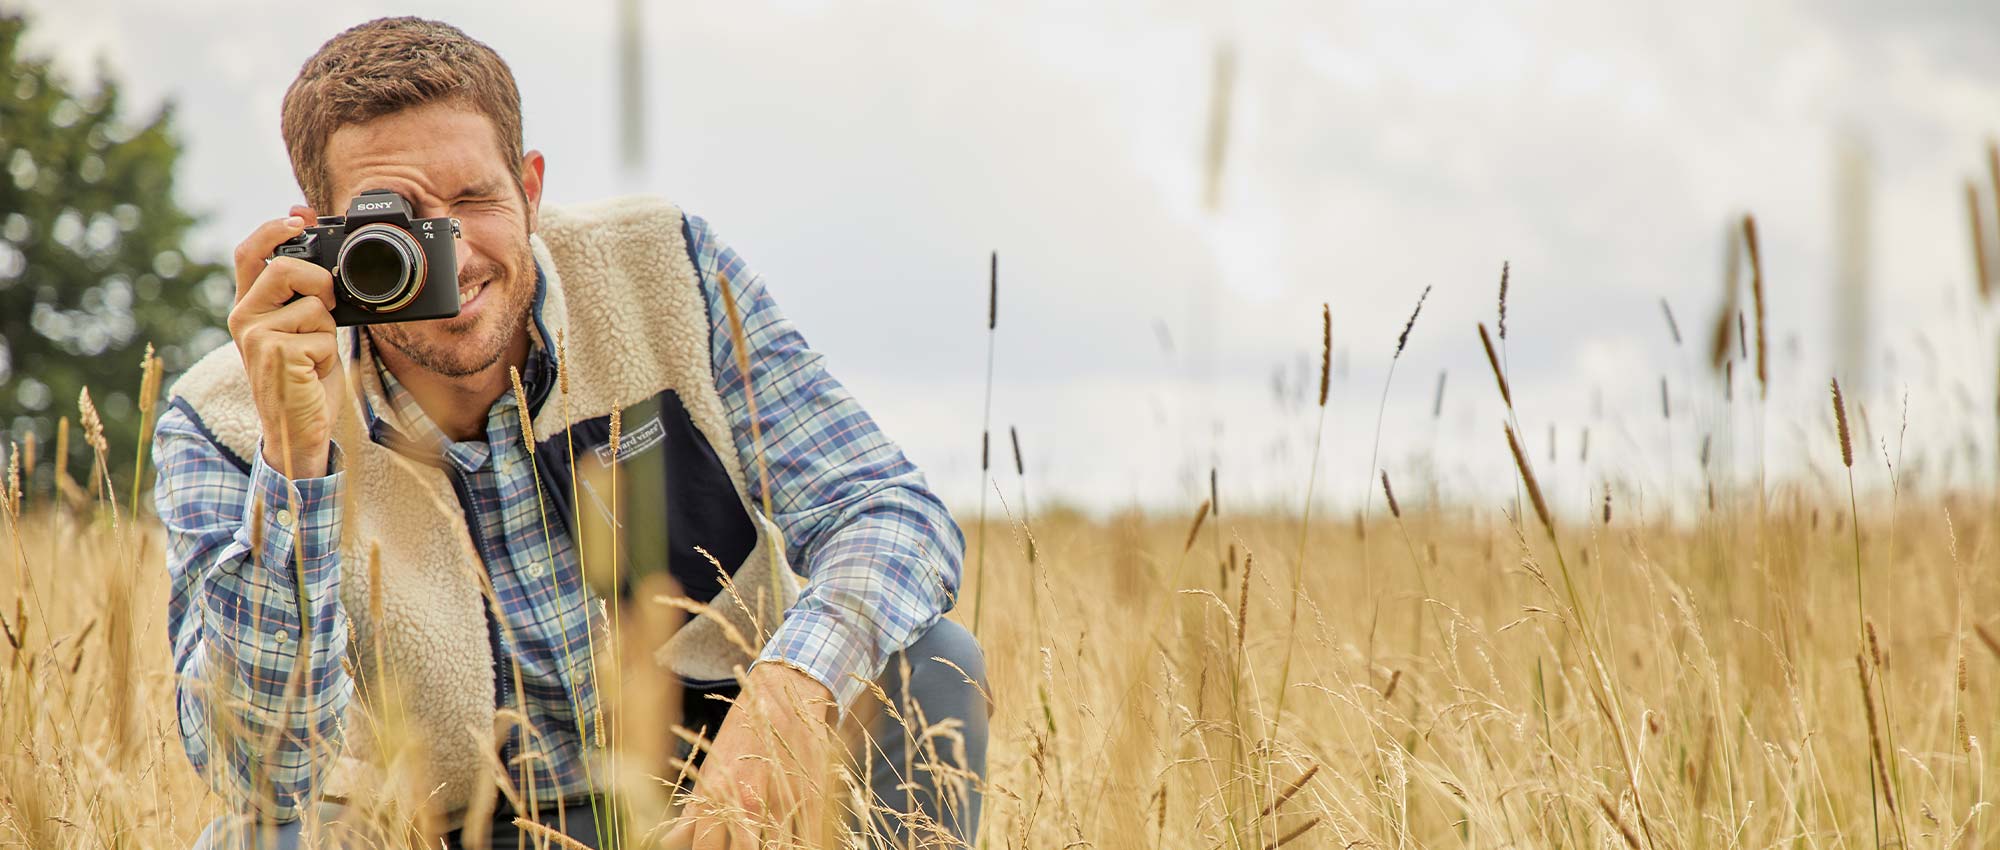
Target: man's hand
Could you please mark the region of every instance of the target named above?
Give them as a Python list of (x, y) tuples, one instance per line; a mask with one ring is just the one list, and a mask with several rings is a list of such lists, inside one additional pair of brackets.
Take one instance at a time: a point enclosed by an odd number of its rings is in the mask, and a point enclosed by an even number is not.
[(749, 850), (763, 846), (758, 836), (810, 837), (817, 827), (820, 801), (831, 793), (826, 769), (833, 739), (830, 722), (834, 707), (828, 688), (798, 669), (774, 663), (762, 663), (749, 672), (739, 696), (715, 738), (695, 784), (693, 799), (665, 839), (665, 847), (692, 850)]
[(289, 256), (267, 260), (277, 246), (316, 221), (313, 209), (293, 205), (289, 217), (263, 223), (234, 249), (236, 300), (227, 323), (245, 367), (262, 430), (264, 462), (289, 478), (316, 478), (327, 474), (332, 423), (339, 387), (332, 276), (328, 269)]

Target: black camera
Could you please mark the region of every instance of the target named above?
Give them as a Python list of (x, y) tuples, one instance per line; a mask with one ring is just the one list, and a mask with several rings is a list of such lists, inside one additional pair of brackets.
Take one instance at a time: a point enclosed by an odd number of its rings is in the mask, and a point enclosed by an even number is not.
[(409, 202), (391, 190), (373, 188), (355, 197), (346, 216), (320, 216), (315, 224), (277, 247), (273, 256), (295, 257), (327, 268), (333, 273), (335, 305), (331, 311), (336, 324), (344, 326), (457, 317), (460, 310), (456, 245), (460, 232), (459, 221), (449, 217), (413, 219)]

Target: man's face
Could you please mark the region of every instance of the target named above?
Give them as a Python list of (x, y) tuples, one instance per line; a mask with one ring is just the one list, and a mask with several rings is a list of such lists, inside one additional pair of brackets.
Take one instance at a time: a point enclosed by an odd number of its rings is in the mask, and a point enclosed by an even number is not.
[(528, 151), (523, 163), (504, 162), (491, 120), (457, 103), (436, 103), (407, 109), (363, 123), (341, 127), (327, 140), (327, 165), (338, 209), (314, 211), (322, 215), (342, 215), (355, 196), (368, 189), (390, 189), (410, 201), (418, 218), (449, 216), (459, 218), (463, 229), (457, 252), (461, 313), (454, 318), (370, 326), (373, 341), (392, 348), (420, 367), (448, 377), (468, 377), (496, 364), (525, 330), (533, 298), (535, 274), (528, 236), (533, 231), (541, 190), (542, 156)]

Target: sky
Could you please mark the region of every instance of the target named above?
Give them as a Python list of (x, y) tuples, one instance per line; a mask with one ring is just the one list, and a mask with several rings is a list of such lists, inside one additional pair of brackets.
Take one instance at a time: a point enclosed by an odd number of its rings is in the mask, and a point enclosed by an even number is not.
[[(644, 2), (642, 17), (645, 164), (634, 172), (617, 158), (616, 3), (436, 2), (420, 7), (497, 49), (522, 87), (526, 144), (548, 156), (546, 204), (655, 192), (706, 218), (745, 257), (829, 365), (954, 505), (978, 499), (989, 252), (999, 252), (1000, 309), (991, 415), (998, 448), (1015, 426), (1025, 453), (1025, 483), (1000, 450), (990, 496), (1089, 509), (1192, 510), (1215, 468), (1224, 505), (1297, 506), (1318, 456), (1317, 504), (1352, 511), (1387, 470), (1405, 501), (1512, 493), (1502, 406), (1474, 326), (1494, 322), (1501, 263), (1511, 264), (1505, 354), (1519, 424), (1557, 504), (1582, 511), (1609, 485), (1646, 511), (1687, 511), (1702, 491), (1696, 458), (1710, 442), (1716, 475), (1743, 478), (1761, 457), (1774, 476), (1825, 489), (1838, 481), (1825, 382), (1838, 373), (1865, 417), (1863, 488), (1887, 486), (1889, 467), (1936, 487), (1991, 483), (1996, 321), (1977, 299), (1963, 185), (1986, 176), (1985, 144), (2000, 126), (2000, 4), (1863, 2), (1512, 3), (1298, 2)], [(171, 98), (187, 150), (177, 192), (204, 216), (196, 245), (216, 256), (299, 197), (277, 128), (281, 95), (305, 57), (345, 26), (418, 7), (362, 0), (336, 4), (30, 0), (30, 46), (85, 80), (106, 67), (144, 111)], [(1760, 407), (1744, 371), (1724, 400), (1704, 353), (1724, 292), (1727, 233), (1746, 211), (1756, 214), (1768, 290), (1769, 400)], [(1204, 203), (1217, 55), (1234, 57), (1216, 203)], [(1331, 312), (1334, 372), (1323, 432), (1315, 404), (1322, 304)], [(1424, 292), (1429, 295), (1399, 357), (1397, 337)], [(1841, 326), (1839, 292), (1861, 292)], [(1675, 345), (1663, 300), (1686, 339)]]

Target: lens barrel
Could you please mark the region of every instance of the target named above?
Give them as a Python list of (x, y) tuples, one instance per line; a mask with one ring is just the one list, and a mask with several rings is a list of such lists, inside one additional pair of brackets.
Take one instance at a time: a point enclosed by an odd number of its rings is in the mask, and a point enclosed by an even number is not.
[(352, 231), (342, 243), (336, 261), (337, 276), (348, 297), (362, 308), (375, 312), (392, 312), (405, 306), (421, 292), (427, 275), (425, 254), (409, 232), (393, 225), (377, 222), (364, 225)]

